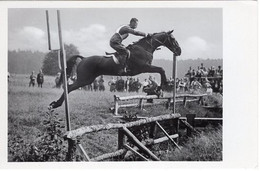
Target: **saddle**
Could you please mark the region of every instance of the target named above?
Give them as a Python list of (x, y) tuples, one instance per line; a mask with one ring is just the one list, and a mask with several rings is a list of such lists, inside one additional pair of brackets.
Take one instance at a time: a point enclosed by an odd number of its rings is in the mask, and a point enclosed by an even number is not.
[(127, 58), (127, 59), (122, 58), (122, 57), (118, 52), (114, 52), (110, 53), (108, 52), (106, 52), (104, 53), (108, 56), (105, 57), (112, 57), (115, 62), (115, 63), (120, 64), (120, 63), (124, 63), (123, 60), (126, 60), (126, 63), (130, 57), (130, 53)]
[(113, 60), (116, 64), (120, 64), (120, 63), (117, 56), (118, 56), (118, 53), (117, 52), (111, 53), (105, 52), (106, 56), (104, 57), (108, 58), (112, 58)]

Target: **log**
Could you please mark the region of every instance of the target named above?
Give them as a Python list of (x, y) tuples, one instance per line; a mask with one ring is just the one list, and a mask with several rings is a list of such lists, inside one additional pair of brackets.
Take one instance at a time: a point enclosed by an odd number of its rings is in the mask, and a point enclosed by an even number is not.
[(158, 99), (158, 96), (156, 95), (147, 95), (149, 96), (143, 95), (136, 95), (134, 96), (130, 96), (122, 97), (116, 96), (119, 98), (117, 99), (123, 101), (127, 100), (142, 99)]
[[(223, 118), (204, 118), (198, 117), (193, 119), (196, 121), (196, 120), (199, 121), (221, 121), (219, 122), (223, 121)], [(187, 118), (185, 117), (181, 117), (178, 119), (183, 120), (187, 120)]]
[[(148, 139), (144, 141), (141, 142), (146, 146), (158, 144), (166, 141), (170, 139), (169, 138), (165, 136), (157, 139)], [(127, 151), (125, 156), (125, 160), (126, 159), (133, 155), (134, 154), (130, 151)], [(174, 139), (178, 138), (180, 136), (177, 134), (173, 134), (175, 135), (170, 135), (171, 138)], [(136, 147), (132, 148), (135, 150), (138, 150), (138, 148)]]
[[(149, 117), (137, 116), (134, 118), (132, 119), (145, 119)], [(125, 118), (125, 116), (113, 116), (114, 118), (123, 119), (127, 119), (129, 118)]]
[(157, 121), (155, 122), (157, 125), (163, 132), (166, 136), (167, 137), (168, 137), (171, 142), (172, 142), (180, 151), (181, 149), (178, 145), (169, 135)]
[(119, 106), (117, 99), (118, 99), (117, 96), (114, 96), (114, 101), (115, 105), (114, 112), (115, 115), (118, 115), (118, 104)]
[(123, 124), (117, 123), (113, 124), (99, 125), (87, 126), (79, 128), (75, 130), (69, 131), (64, 134), (65, 138), (74, 139), (75, 139), (79, 136), (81, 136), (87, 133), (96, 132), (104, 130), (116, 129), (125, 127), (129, 128), (131, 127), (138, 126), (149, 123), (157, 121), (173, 119), (181, 117), (180, 116), (180, 114), (176, 114), (178, 113), (174, 114), (171, 114), (158, 116), (144, 119), (141, 119), (136, 121)]
[(85, 160), (86, 161), (90, 161), (90, 159), (86, 152), (85, 151), (81, 144), (77, 144), (77, 146), (81, 154), (84, 156)]
[(149, 160), (138, 152), (134, 149), (128, 145), (126, 144), (124, 145), (125, 147), (126, 148), (135, 154), (143, 160), (145, 161), (149, 161)]
[(184, 120), (180, 120), (181, 124), (182, 123), (187, 127), (196, 133), (199, 133), (196, 129), (191, 126), (188, 122)]
[(140, 105), (136, 104), (122, 104), (117, 106), (119, 107), (117, 108), (124, 107), (124, 108), (131, 107), (138, 107)]
[[(115, 96), (116, 100), (119, 101), (133, 100), (138, 99), (146, 99), (144, 100), (151, 99), (167, 99), (171, 98), (172, 100), (173, 96), (158, 97), (157, 95), (136, 95), (134, 96), (127, 96), (123, 97)], [(198, 97), (207, 96), (207, 94), (180, 94), (175, 96), (177, 97), (175, 98), (188, 97)]]
[[(125, 155), (126, 157), (124, 158), (127, 158), (133, 155), (133, 154), (134, 153), (129, 150), (125, 149), (121, 149), (114, 152), (110, 153), (108, 153), (104, 154), (91, 159), (89, 160), (92, 161), (102, 161), (110, 158), (122, 156), (121, 155), (127, 154)], [(164, 142), (165, 141), (170, 140), (166, 137), (160, 137), (162, 138), (154, 139), (149, 139), (142, 143), (144, 143), (144, 145), (152, 145)], [(173, 134), (175, 135), (170, 135), (170, 137), (174, 139), (177, 138), (178, 138), (178, 134)], [(132, 149), (138, 150), (137, 146)]]
[(126, 149), (121, 149), (114, 152), (110, 153), (108, 153), (104, 154), (91, 159), (91, 161), (101, 161), (111, 158), (117, 157), (125, 154), (127, 151)]
[(156, 156), (143, 144), (125, 127), (123, 127), (123, 131), (124, 130), (127, 137), (131, 139), (135, 142), (137, 147), (141, 150), (145, 152), (146, 154), (150, 155), (152, 159), (156, 161), (160, 161), (160, 159)]

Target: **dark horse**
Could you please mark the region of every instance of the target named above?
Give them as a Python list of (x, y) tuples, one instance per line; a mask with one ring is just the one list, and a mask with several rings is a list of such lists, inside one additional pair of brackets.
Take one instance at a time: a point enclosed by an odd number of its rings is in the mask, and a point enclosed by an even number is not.
[[(127, 47), (130, 51), (130, 57), (127, 64), (130, 71), (122, 76), (133, 76), (142, 73), (159, 73), (161, 76), (161, 84), (160, 88), (163, 88), (164, 85), (167, 84), (165, 72), (163, 68), (151, 65), (153, 58), (153, 52), (160, 46), (165, 46), (177, 56), (181, 55), (181, 49), (172, 34), (173, 30), (172, 31), (166, 32), (155, 33), (148, 37), (143, 38), (131, 45)], [(112, 75), (117, 76), (121, 65), (116, 64), (113, 59), (105, 56), (93, 56), (85, 58), (79, 55), (75, 55), (70, 58), (67, 62), (67, 75), (71, 75), (72, 69), (78, 58), (82, 59), (77, 66), (77, 77), (76, 81), (72, 84), (68, 86), (68, 93), (79, 88), (92, 83), (95, 79), (97, 77), (101, 75)], [(52, 102), (49, 107), (54, 108), (61, 106), (64, 100), (64, 92), (61, 97), (56, 101)]]

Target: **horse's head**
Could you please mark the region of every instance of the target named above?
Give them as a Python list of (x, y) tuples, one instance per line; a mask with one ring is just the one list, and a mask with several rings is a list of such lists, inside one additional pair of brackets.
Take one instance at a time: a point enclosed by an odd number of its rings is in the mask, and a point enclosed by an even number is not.
[(166, 32), (156, 33), (152, 35), (152, 39), (153, 39), (159, 43), (160, 43), (159, 46), (161, 46), (161, 45), (166, 47), (173, 52), (176, 56), (180, 56), (181, 54), (181, 49), (178, 43), (175, 38), (174, 38), (172, 34), (173, 30), (172, 31)]

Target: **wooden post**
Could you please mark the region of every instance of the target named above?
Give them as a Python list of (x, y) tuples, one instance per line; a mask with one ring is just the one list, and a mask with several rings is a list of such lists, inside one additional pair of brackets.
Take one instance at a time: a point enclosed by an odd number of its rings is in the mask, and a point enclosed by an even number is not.
[(124, 138), (125, 138), (123, 130), (121, 129), (122, 128), (118, 129), (118, 149), (122, 149), (124, 145)]
[(140, 100), (139, 98), (139, 102), (138, 106), (141, 111), (143, 107), (143, 99), (141, 98)]
[(151, 123), (149, 135), (149, 138), (153, 138), (157, 135), (155, 134), (156, 128), (156, 124), (155, 123)]
[(64, 75), (63, 73), (63, 75), (64, 87), (63, 85), (64, 91), (65, 105), (66, 119), (67, 127), (67, 131), (69, 131), (71, 130), (70, 119), (69, 108), (68, 93), (68, 89), (67, 80), (66, 75), (67, 77), (66, 68), (66, 54), (64, 49), (64, 45), (62, 39), (62, 31), (61, 27), (60, 12), (61, 11), (57, 10), (58, 29), (59, 33), (59, 41), (61, 52), (61, 56), (62, 62), (61, 62)]
[[(64, 45), (62, 39), (62, 32), (60, 16), (60, 12), (58, 9), (57, 11), (58, 28), (59, 34), (60, 54), (60, 57), (63, 74), (63, 87), (64, 91), (65, 107), (66, 119), (67, 131), (70, 131), (71, 129), (70, 117), (69, 108), (68, 92), (68, 88), (66, 68), (67, 68), (66, 63), (66, 53), (64, 47)], [(74, 156), (71, 156), (71, 154), (74, 154), (76, 150), (76, 145), (74, 140), (70, 140), (69, 138), (68, 143), (68, 156), (70, 157), (66, 158), (71, 161), (71, 159), (72, 161)]]
[(67, 139), (68, 141), (68, 153), (66, 155), (66, 161), (74, 161), (75, 160), (76, 150), (76, 141), (71, 139)]
[(115, 94), (114, 97), (114, 104), (115, 102), (114, 113), (116, 115), (118, 115), (118, 110), (119, 106), (118, 102), (118, 98)]
[(143, 160), (145, 161), (149, 161), (149, 160), (138, 152), (134, 149), (128, 145), (127, 144), (123, 145), (129, 150), (131, 151), (138, 156)]
[(175, 113), (175, 109), (176, 95), (176, 78), (177, 64), (176, 57), (174, 53), (173, 54), (173, 71), (172, 76), (174, 80), (173, 95), (173, 110), (172, 108), (173, 112), (174, 113)]
[(198, 103), (199, 105), (202, 104), (203, 100), (203, 96), (200, 96), (198, 100)]
[(46, 10), (46, 16), (47, 26), (47, 30), (48, 42), (48, 46), (49, 50), (51, 50), (51, 46), (50, 33), (49, 20), (48, 10)]
[(183, 104), (185, 108), (186, 106), (186, 104), (187, 96), (182, 97), (184, 98), (183, 100)]
[[(178, 134), (179, 134), (179, 125), (180, 119), (178, 118), (174, 119), (173, 118), (173, 122), (175, 127), (175, 133)], [(176, 141), (177, 145), (179, 142), (179, 138), (177, 138)]]
[(145, 146), (145, 145), (140, 142), (126, 127), (123, 127), (123, 129), (128, 137), (133, 140), (139, 149), (145, 152), (153, 158), (151, 159), (157, 160), (155, 161), (160, 161), (160, 159), (156, 156), (146, 147)]
[[(188, 114), (186, 115), (187, 121), (193, 128), (195, 124), (194, 120), (195, 122), (195, 116), (197, 115), (193, 114)], [(187, 135), (190, 136), (191, 136), (191, 134), (192, 130), (188, 128), (187, 129)]]
[(171, 98), (168, 98), (167, 101), (166, 105), (166, 109), (170, 109), (171, 103)]

